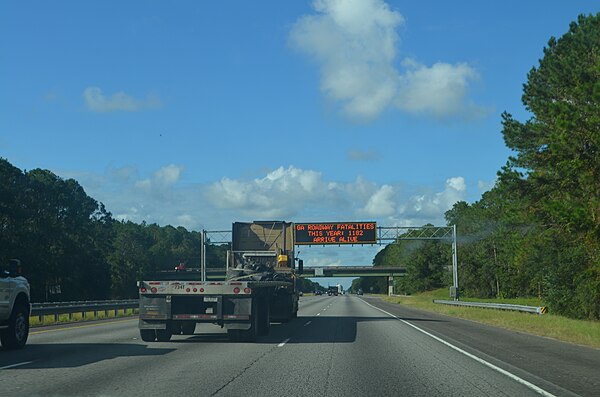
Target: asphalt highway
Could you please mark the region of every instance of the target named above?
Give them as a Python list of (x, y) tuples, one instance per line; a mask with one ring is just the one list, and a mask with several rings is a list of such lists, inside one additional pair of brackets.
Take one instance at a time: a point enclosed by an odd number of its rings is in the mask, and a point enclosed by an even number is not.
[(288, 324), (273, 324), (269, 335), (254, 343), (231, 343), (222, 329), (212, 325), (198, 325), (194, 336), (174, 336), (170, 342), (145, 343), (140, 340), (135, 318), (57, 326), (33, 329), (27, 346), (21, 351), (0, 351), (0, 396), (308, 396), (479, 396), (600, 395), (598, 372), (600, 365), (600, 351), (508, 331), (389, 304), (374, 298), (350, 296), (328, 297), (301, 297), (299, 317)]

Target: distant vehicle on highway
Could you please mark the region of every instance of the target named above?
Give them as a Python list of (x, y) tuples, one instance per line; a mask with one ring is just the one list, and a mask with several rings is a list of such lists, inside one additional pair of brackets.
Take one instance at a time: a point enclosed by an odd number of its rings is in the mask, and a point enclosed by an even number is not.
[(327, 292), (328, 296), (333, 296), (331, 295), (338, 296), (339, 290), (338, 291), (338, 286), (328, 286), (328, 288)]
[(362, 289), (358, 289), (357, 291), (357, 295), (363, 295), (363, 293)]
[(317, 295), (321, 295), (324, 293), (322, 291), (318, 290), (316, 290), (314, 294)]

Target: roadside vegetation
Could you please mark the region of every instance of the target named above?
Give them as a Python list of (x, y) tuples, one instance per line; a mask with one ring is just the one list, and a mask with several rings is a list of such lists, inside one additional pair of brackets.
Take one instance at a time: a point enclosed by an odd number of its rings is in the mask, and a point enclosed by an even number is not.
[[(495, 186), (474, 203), (458, 202), (444, 215), (448, 225), (456, 225), (458, 234), (459, 284), (461, 296), (489, 299), (536, 299), (547, 304), (551, 313), (579, 319), (600, 320), (600, 14), (579, 17), (561, 38), (550, 38), (539, 65), (530, 69), (521, 100), (532, 117), (522, 123), (505, 111), (502, 115), (502, 134), (507, 147), (514, 153), (498, 172)], [(395, 292), (402, 294), (412, 294), (451, 285), (451, 249), (449, 244), (432, 241), (399, 240), (378, 253), (374, 260), (374, 266), (405, 266), (408, 274), (395, 280)], [(386, 280), (368, 280), (364, 278), (355, 281), (353, 288), (375, 293), (387, 291)]]
[(50, 325), (88, 321), (93, 320), (97, 320), (126, 317), (137, 316), (138, 312), (138, 309), (121, 309), (116, 312), (114, 310), (93, 312), (93, 311), (83, 313), (63, 314), (56, 316), (52, 315), (36, 316), (30, 316), (30, 327), (36, 327)]
[[(137, 296), (136, 281), (161, 270), (172, 269), (182, 261), (189, 267), (198, 267), (200, 259), (200, 233), (185, 228), (115, 220), (103, 204), (88, 196), (79, 183), (73, 179), (64, 179), (47, 170), (37, 169), (23, 172), (5, 160), (0, 158), (0, 262), (12, 258), (19, 258), (23, 265), (23, 271), (31, 285), (31, 299), (35, 302), (132, 298)], [(225, 267), (226, 247), (211, 245), (207, 249), (207, 263), (213, 267)]]
[[(512, 330), (555, 339), (576, 344), (600, 348), (600, 321), (590, 320), (581, 320), (569, 318), (551, 313), (543, 315), (490, 309), (452, 306), (432, 303), (434, 299), (448, 299), (448, 289), (439, 289), (408, 296), (380, 296), (386, 301), (446, 315), (465, 319)], [(485, 300), (487, 302), (519, 304), (535, 306), (543, 306), (543, 301), (527, 299), (516, 298), (514, 299), (495, 299)], [(484, 300), (465, 297), (464, 301), (484, 301)]]

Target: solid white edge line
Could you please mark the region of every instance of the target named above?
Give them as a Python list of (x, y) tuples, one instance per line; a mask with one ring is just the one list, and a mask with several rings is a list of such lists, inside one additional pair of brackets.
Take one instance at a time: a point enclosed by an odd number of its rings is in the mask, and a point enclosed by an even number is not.
[(289, 343), (290, 338), (285, 339), (283, 342), (282, 342), (277, 345), (277, 347), (283, 347), (288, 341)]
[(322, 313), (317, 313), (316, 316), (318, 316)]
[(428, 336), (434, 339), (456, 351), (504, 375), (529, 388), (541, 395), (549, 397), (556, 397), (556, 396), (533, 384), (515, 375), (468, 352), (414, 325), (400, 318), (361, 299), (366, 304), (390, 316), (403, 323)]
[(10, 365), (2, 367), (0, 367), (0, 370), (13, 368), (16, 367), (26, 365), (34, 362), (32, 361), (26, 361), (28, 362), (24, 362)]

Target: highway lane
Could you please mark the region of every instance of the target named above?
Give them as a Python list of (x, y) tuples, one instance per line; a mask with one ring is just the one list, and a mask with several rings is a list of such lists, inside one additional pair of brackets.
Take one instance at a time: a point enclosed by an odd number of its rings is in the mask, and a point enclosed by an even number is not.
[[(347, 296), (302, 297), (298, 318), (287, 324), (273, 324), (270, 335), (260, 339), (258, 343), (230, 343), (220, 328), (209, 325), (198, 326), (196, 336), (175, 336), (170, 343), (146, 343), (139, 340), (136, 319), (53, 327), (33, 331), (27, 348), (17, 352), (0, 350), (0, 396), (159, 396), (248, 395), (273, 396), (290, 395), (325, 396), (351, 393), (355, 395), (457, 395), (514, 396), (539, 395), (540, 390), (534, 390), (444, 344), (370, 305), (382, 305), (380, 301)], [(518, 376), (558, 395), (572, 395), (565, 389), (508, 363), (501, 368), (516, 371)], [(412, 324), (442, 327), (449, 322), (446, 318), (433, 318), (423, 312), (404, 317)], [(593, 395), (594, 390), (578, 390), (581, 395)], [(502, 360), (495, 359), (494, 364), (501, 366)], [(485, 352), (482, 358), (492, 360)], [(470, 351), (477, 356), (477, 348)]]

